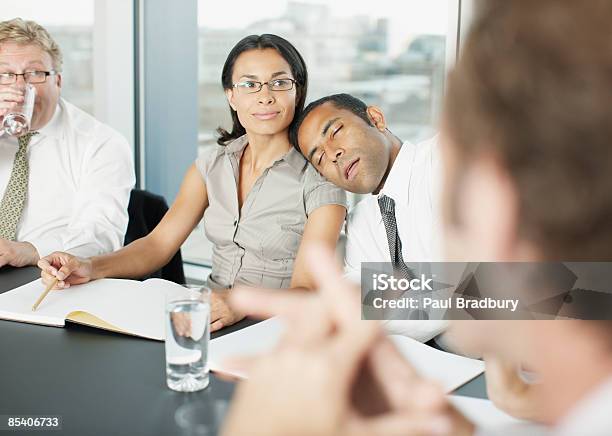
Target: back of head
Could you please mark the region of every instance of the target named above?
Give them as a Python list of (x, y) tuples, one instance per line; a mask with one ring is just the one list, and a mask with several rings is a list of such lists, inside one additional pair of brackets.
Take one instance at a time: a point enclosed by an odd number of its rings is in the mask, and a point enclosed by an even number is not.
[[(484, 154), (492, 153), (508, 175), (517, 193), (518, 209), (517, 236), (532, 244), (544, 260), (612, 261), (612, 2), (608, 0), (591, 0), (584, 2), (572, 0), (487, 0), (482, 2), (479, 16), (474, 23), (455, 69), (449, 76), (445, 104), (444, 123), (463, 170)], [(558, 333), (565, 325), (569, 331), (580, 332), (573, 341), (583, 341), (586, 336), (582, 332), (592, 330), (595, 341), (609, 356), (612, 349), (612, 321), (583, 323), (584, 330), (573, 324), (553, 323), (555, 336), (547, 345), (549, 354), (554, 349), (566, 349), (573, 340)], [(573, 363), (554, 359), (556, 365)], [(534, 331), (540, 333), (536, 324)]]
[(493, 152), (508, 172), (518, 192), (519, 206), (519, 236), (535, 245), (544, 257), (553, 260), (612, 260), (612, 2), (608, 0), (590, 0), (586, 2), (571, 0), (488, 0), (482, 4), (481, 13), (474, 24), (454, 72), (450, 76), (446, 99), (445, 122), (461, 160), (466, 165), (481, 152)]
[(27, 45), (33, 44), (38, 46), (51, 57), (53, 63), (53, 67), (57, 72), (61, 72), (62, 68), (63, 59), (61, 51), (58, 45), (53, 39), (45, 28), (33, 21), (27, 21), (20, 18), (16, 18), (11, 20), (0, 22), (0, 50), (3, 43), (11, 43)]

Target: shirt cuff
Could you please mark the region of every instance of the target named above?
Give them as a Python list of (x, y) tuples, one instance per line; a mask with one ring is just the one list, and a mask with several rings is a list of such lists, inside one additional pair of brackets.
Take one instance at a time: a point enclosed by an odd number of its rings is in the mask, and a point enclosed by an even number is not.
[[(105, 250), (97, 244), (93, 243), (82, 244), (67, 248), (64, 245), (60, 236), (53, 236), (29, 241), (36, 249), (40, 258), (47, 256), (53, 252), (60, 251), (68, 253), (78, 257), (92, 257), (109, 251)], [(110, 250), (112, 253), (113, 249)]]
[(33, 240), (27, 241), (33, 245), (37, 251), (40, 258), (47, 256), (55, 251), (61, 251), (62, 249), (61, 238), (57, 236), (51, 236), (49, 237), (41, 238)]

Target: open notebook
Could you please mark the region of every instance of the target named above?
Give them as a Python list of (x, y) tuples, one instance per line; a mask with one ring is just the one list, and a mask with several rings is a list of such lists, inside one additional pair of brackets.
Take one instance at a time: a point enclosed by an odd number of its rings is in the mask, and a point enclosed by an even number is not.
[(150, 279), (143, 282), (131, 280), (111, 279), (102, 279), (66, 289), (51, 291), (41, 303), (36, 311), (31, 310), (33, 304), (44, 290), (44, 286), (39, 279), (0, 295), (0, 319), (10, 320), (45, 325), (63, 327), (66, 321), (70, 321), (126, 334), (163, 341), (165, 337), (164, 328), (164, 311), (165, 297), (183, 288), (179, 285), (162, 279)]
[[(472, 359), (441, 351), (404, 336), (392, 335), (391, 339), (406, 358), (415, 368), (417, 372), (426, 378), (437, 380), (446, 392), (450, 392), (476, 377), (484, 371), (484, 364), (481, 360)], [(276, 345), (284, 330), (282, 322), (276, 318), (272, 318), (257, 324), (212, 340), (210, 347), (209, 363), (211, 370), (224, 373), (243, 378), (247, 378), (247, 371), (227, 366), (227, 360), (236, 357), (261, 354), (271, 350)]]

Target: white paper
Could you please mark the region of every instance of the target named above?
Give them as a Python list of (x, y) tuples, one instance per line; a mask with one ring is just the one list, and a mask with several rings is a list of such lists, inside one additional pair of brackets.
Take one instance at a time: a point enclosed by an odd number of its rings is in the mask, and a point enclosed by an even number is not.
[[(401, 336), (389, 336), (400, 351), (415, 368), (420, 375), (440, 382), (448, 393), (484, 372), (484, 362), (440, 351), (409, 338)], [(224, 336), (212, 340), (210, 344), (210, 354), (209, 363), (211, 370), (228, 374), (242, 378), (247, 378), (246, 369), (230, 368), (223, 363), (228, 359), (263, 354), (271, 351), (278, 342), (284, 330), (282, 322), (277, 318), (272, 318), (267, 320)]]
[(479, 430), (478, 434), (487, 435), (502, 435), (506, 436), (519, 435), (524, 435), (535, 436), (548, 434), (545, 427), (534, 423), (514, 418), (499, 409), (489, 400), (460, 396), (448, 396), (450, 402), (467, 418), (476, 425)]
[(282, 322), (277, 318), (271, 318), (266, 320), (232, 333), (211, 340), (209, 352), (209, 366), (212, 371), (225, 373), (236, 377), (247, 378), (246, 370), (242, 370), (237, 368), (229, 368), (223, 363), (228, 359), (238, 357), (246, 357), (260, 355), (271, 351), (279, 341), (284, 329)]
[(109, 279), (96, 280), (82, 285), (72, 286), (67, 289), (51, 291), (41, 303), (36, 311), (31, 310), (33, 304), (44, 290), (44, 286), (39, 279), (0, 295), (0, 318), (48, 325), (63, 326), (70, 313), (80, 311), (88, 313), (127, 333), (152, 339), (164, 340), (164, 308), (166, 295), (183, 290), (180, 285), (160, 279), (152, 279), (142, 282), (131, 280)]
[(446, 393), (451, 392), (484, 372), (484, 362), (455, 354), (442, 351), (421, 343), (413, 339), (404, 336), (392, 335), (388, 337), (390, 338), (402, 354), (422, 377), (436, 381), (441, 384)]

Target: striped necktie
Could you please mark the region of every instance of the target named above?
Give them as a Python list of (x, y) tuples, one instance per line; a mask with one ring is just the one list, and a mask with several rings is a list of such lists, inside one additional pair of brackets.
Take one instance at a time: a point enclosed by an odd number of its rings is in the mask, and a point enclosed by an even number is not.
[(0, 239), (12, 240), (16, 240), (16, 229), (23, 210), (27, 194), (29, 169), (27, 157), (27, 147), (31, 139), (37, 132), (30, 132), (18, 138), (18, 150), (15, 156), (12, 170), (8, 184), (0, 205)]

